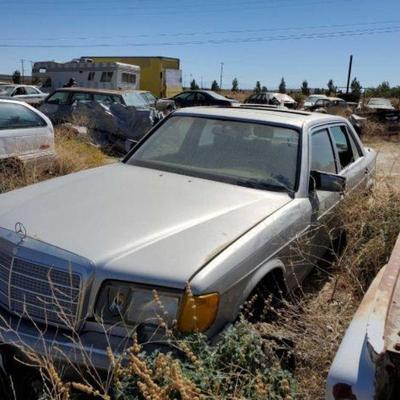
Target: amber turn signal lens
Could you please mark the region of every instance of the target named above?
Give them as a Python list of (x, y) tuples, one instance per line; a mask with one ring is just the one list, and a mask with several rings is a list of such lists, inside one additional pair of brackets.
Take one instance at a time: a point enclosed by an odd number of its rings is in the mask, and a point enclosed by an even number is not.
[(178, 321), (178, 330), (185, 333), (194, 332), (203, 332), (209, 329), (215, 320), (218, 311), (219, 299), (219, 294), (215, 293), (199, 296), (195, 296), (190, 293), (185, 293), (180, 310)]

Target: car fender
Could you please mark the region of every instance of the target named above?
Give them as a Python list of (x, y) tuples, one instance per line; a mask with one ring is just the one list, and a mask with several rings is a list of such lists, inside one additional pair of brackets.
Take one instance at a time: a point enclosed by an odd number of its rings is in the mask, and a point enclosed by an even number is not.
[[(282, 261), (278, 258), (274, 258), (267, 261), (260, 265), (252, 275), (248, 281), (243, 291), (243, 298), (248, 300), (248, 298), (254, 290), (263, 280), (267, 275), (273, 272), (278, 272), (282, 273), (282, 277), (284, 278), (286, 274), (286, 270), (285, 266)], [(285, 278), (283, 282), (286, 286)]]

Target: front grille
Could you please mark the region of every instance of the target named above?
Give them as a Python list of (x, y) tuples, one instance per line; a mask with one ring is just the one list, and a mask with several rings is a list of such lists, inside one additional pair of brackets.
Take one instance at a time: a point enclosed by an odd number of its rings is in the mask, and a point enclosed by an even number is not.
[(11, 312), (25, 318), (53, 325), (68, 327), (75, 326), (78, 317), (80, 294), (81, 279), (79, 275), (70, 271), (61, 270), (50, 266), (40, 265), (0, 252), (0, 304)]

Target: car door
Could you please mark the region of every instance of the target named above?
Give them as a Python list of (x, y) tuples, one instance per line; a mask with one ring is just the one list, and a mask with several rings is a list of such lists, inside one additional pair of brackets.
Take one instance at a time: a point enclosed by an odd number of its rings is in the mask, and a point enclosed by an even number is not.
[(50, 123), (43, 118), (36, 112), (24, 104), (19, 104), (4, 102), (0, 102), (0, 159), (24, 156), (51, 150), (54, 148), (54, 140), (53, 129)]
[(218, 104), (212, 97), (207, 94), (198, 92), (196, 94), (195, 106), (207, 106), (215, 104)]
[(177, 107), (179, 108), (192, 106), (195, 98), (195, 93), (193, 92), (184, 92), (182, 93), (177, 95), (173, 98)]
[[(308, 238), (311, 246), (310, 253), (311, 264), (315, 264), (324, 257), (332, 242), (331, 232), (336, 222), (334, 218), (334, 209), (341, 200), (342, 194), (337, 192), (331, 192), (313, 189), (313, 183), (310, 175), (310, 203), (312, 204), (313, 214)], [(312, 131), (310, 137), (310, 173), (314, 170), (328, 173), (337, 174), (339, 169), (333, 142), (328, 126), (319, 128)]]
[(369, 172), (364, 155), (362, 151), (357, 144), (349, 127), (344, 123), (330, 126), (330, 130), (335, 149), (337, 160), (338, 160), (339, 174), (346, 177), (346, 186), (348, 193), (356, 189), (365, 189)]
[(30, 104), (37, 104), (41, 102), (44, 98), (45, 96), (42, 94), (36, 89), (28, 86), (25, 88), (26, 94), (24, 97), (24, 101)]

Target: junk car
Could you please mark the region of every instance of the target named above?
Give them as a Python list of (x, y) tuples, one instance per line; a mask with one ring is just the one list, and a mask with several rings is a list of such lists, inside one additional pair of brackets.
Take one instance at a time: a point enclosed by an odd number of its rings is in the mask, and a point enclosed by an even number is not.
[(54, 159), (56, 155), (54, 144), (54, 131), (51, 121), (44, 115), (36, 109), (29, 105), (23, 102), (11, 100), (0, 100), (0, 163), (8, 163), (16, 160), (24, 164), (36, 163), (42, 165)]
[(400, 235), (388, 263), (382, 268), (373, 281), (363, 299), (350, 325), (347, 330), (333, 362), (327, 379), (326, 400), (358, 399), (363, 400), (395, 400), (399, 398), (400, 390), (400, 310), (399, 306), (400, 286), (399, 274), (400, 270)]
[(0, 99), (9, 99), (23, 101), (29, 104), (37, 106), (41, 104), (49, 94), (43, 92), (37, 87), (32, 85), (10, 84), (0, 85)]
[[(162, 334), (157, 315), (161, 315), (167, 326), (180, 332), (203, 332), (212, 338), (238, 318), (244, 303), (258, 291), (267, 296), (276, 290), (289, 291), (298, 286), (315, 265), (308, 257), (293, 263), (292, 250), (299, 235), (306, 235), (313, 244), (309, 257), (320, 257), (333, 241), (322, 232), (327, 215), (340, 203), (345, 191), (367, 189), (374, 181), (376, 152), (364, 146), (346, 119), (328, 115), (270, 109), (201, 107), (178, 110), (166, 117), (133, 148), (122, 162), (57, 178), (0, 196), (0, 315), (12, 328), (0, 329), (0, 341), (13, 346), (26, 345), (38, 352), (56, 348), (51, 354), (63, 361), (65, 355), (80, 365), (87, 356), (98, 369), (108, 369), (107, 346), (118, 352), (127, 343), (128, 331), (136, 328), (141, 343), (156, 341)], [(79, 347), (67, 337), (72, 328), (79, 337)]]
[(107, 90), (73, 87), (69, 88), (58, 89), (47, 98), (40, 108), (54, 123), (71, 122), (88, 126), (93, 130), (104, 134), (107, 141), (123, 152), (128, 151), (154, 124), (160, 120), (163, 116), (151, 103), (149, 98), (144, 97), (147, 92), (132, 90)]

